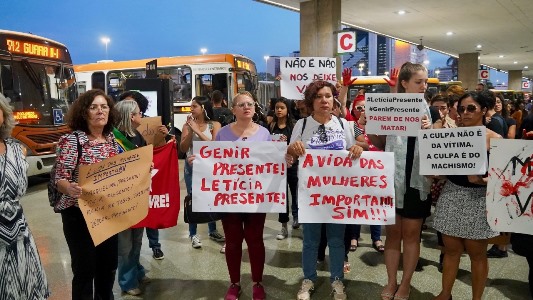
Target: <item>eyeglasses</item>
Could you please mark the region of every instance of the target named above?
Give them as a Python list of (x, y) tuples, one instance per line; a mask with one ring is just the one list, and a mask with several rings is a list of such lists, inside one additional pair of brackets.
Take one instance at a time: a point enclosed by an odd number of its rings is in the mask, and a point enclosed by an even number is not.
[(240, 108), (244, 108), (245, 106), (249, 108), (256, 106), (254, 102), (242, 102), (235, 105)]
[(324, 124), (320, 124), (322, 125), (319, 125), (317, 132), (319, 135), (319, 141), (323, 143), (327, 143), (328, 142), (328, 138), (326, 133), (326, 129)]
[(111, 108), (107, 105), (91, 105), (89, 108), (89, 110), (94, 111), (98, 111), (98, 109), (101, 109), (103, 111), (109, 111), (110, 109)]
[(465, 107), (466, 106), (461, 106), (457, 108), (458, 113), (461, 114), (465, 112), (465, 110), (471, 113), (474, 113), (477, 109), (478, 107), (476, 105), (470, 104)]
[(355, 106), (355, 110), (360, 111), (360, 112), (365, 110), (365, 107), (363, 106)]

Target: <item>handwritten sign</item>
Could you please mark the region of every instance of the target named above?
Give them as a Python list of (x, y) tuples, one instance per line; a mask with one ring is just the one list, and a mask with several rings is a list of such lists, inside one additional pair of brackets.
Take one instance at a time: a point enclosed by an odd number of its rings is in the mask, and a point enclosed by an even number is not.
[(403, 136), (417, 136), (418, 132), (421, 128), (421, 121), (424, 114), (430, 115), (426, 108), (426, 104), (423, 94), (409, 93), (368, 93), (365, 95), (366, 103), (366, 115), (367, 121), (366, 130), (366, 134), (390, 135)]
[(533, 234), (533, 211), (532, 207), (533, 189), (533, 141), (524, 140), (491, 139), (490, 148), (490, 153), (486, 203), (487, 211), (487, 219), (490, 226), (493, 230), (501, 232), (514, 232), (528, 234)]
[(149, 117), (141, 118), (140, 124), (137, 129), (141, 134), (147, 143), (148, 144), (152, 144), (157, 147), (157, 146), (161, 146), (165, 144), (165, 135), (159, 132), (159, 128), (162, 124), (160, 115), (156, 117)]
[(327, 57), (282, 57), (280, 60), (280, 66), (281, 78), (280, 82), (281, 96), (290, 99), (300, 100), (304, 98), (304, 92), (307, 86), (312, 82), (316, 80), (325, 80), (335, 85), (337, 81), (336, 74), (336, 59)]
[(136, 224), (147, 216), (148, 210), (150, 185), (151, 179), (150, 168), (152, 160), (153, 146), (149, 145), (130, 151), (125, 152), (97, 163), (89, 165), (80, 165), (79, 183), (83, 191), (78, 203), (82, 212), (95, 246), (101, 243), (110, 237)]
[(286, 175), (287, 169), (284, 156), (288, 144), (279, 142), (204, 142), (194, 141), (193, 146), (195, 157), (193, 164), (192, 190), (193, 188), (192, 210), (198, 212), (251, 212), (278, 213), (286, 211)]
[(420, 159), (420, 175), (466, 175), (485, 174), (487, 166), (486, 129), (483, 125), (474, 127), (467, 127), (443, 129), (420, 130), (418, 135)]
[(344, 150), (313, 150), (307, 149), (305, 155), (299, 159), (298, 190), (299, 222), (304, 223), (336, 223), (359, 224), (394, 224), (395, 220), (394, 162), (394, 154), (390, 152), (364, 152), (359, 159), (353, 160), (348, 157), (348, 152)]

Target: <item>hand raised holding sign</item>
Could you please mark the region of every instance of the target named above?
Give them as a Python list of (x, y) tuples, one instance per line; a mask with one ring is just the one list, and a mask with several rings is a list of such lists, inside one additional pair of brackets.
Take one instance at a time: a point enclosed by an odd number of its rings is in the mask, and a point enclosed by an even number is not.
[(294, 157), (296, 157), (303, 156), (305, 153), (305, 147), (302, 141), (296, 141), (294, 142), (288, 146), (287, 151), (287, 153)]
[(432, 125), (432, 123), (428, 116), (425, 114), (422, 118), (421, 129), (430, 129)]
[(349, 157), (353, 159), (356, 159), (360, 157), (363, 152), (364, 149), (361, 147), (357, 145), (353, 145), (348, 151), (349, 151)]

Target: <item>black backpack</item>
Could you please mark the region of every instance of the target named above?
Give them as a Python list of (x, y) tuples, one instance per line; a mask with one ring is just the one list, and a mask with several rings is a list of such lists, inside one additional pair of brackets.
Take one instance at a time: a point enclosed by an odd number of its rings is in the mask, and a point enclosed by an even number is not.
[[(50, 206), (53, 207), (55, 212), (60, 212), (54, 208), (60, 200), (63, 194), (58, 191), (57, 186), (55, 182), (56, 169), (57, 165), (57, 157), (56, 160), (50, 172), (50, 179), (47, 186), (48, 192), (48, 197)], [(77, 155), (76, 169), (79, 166), (80, 160), (82, 153), (82, 147), (79, 141), (78, 132), (72, 133), (76, 136), (78, 157)]]
[(234, 115), (233, 114), (230, 109), (224, 108), (218, 108), (213, 110), (214, 116), (214, 121), (218, 121), (221, 125), (221, 127), (223, 127), (233, 122)]

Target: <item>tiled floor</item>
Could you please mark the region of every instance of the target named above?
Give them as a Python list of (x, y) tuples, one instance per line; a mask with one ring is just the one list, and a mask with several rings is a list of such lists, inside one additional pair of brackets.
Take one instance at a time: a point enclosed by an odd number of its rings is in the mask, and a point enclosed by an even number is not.
[[(180, 215), (178, 227), (160, 230), (160, 241), (166, 258), (159, 261), (153, 259), (145, 236), (141, 256), (141, 262), (149, 272), (151, 282), (142, 287), (145, 292), (139, 297), (122, 295), (117, 283), (114, 289), (116, 299), (205, 299), (209, 300), (222, 299), (229, 284), (229, 280), (224, 255), (219, 253), (222, 244), (207, 239), (207, 225), (199, 225), (198, 231), (202, 238), (203, 248), (193, 249), (188, 238), (188, 230)], [(48, 205), (46, 190), (46, 179), (32, 178), (27, 195), (21, 201), (41, 255), (53, 293), (51, 299), (69, 299), (71, 277), (70, 258), (62, 230), (60, 216), (54, 213)], [(275, 236), (280, 228), (276, 215), (270, 214), (267, 219), (264, 235), (266, 250), (266, 261), (264, 275), (264, 284), (267, 294), (267, 299), (295, 299), (302, 277), (301, 262), (302, 230), (289, 230), (289, 238), (281, 241), (276, 240)], [(363, 226), (363, 232), (357, 252), (349, 253), (352, 270), (346, 277), (345, 282), (349, 299), (379, 299), (379, 295), (386, 282), (386, 274), (383, 256), (371, 248), (368, 226)], [(490, 260), (489, 278), (483, 299), (529, 299), (527, 280), (528, 265), (525, 259), (511, 253), (508, 258)], [(439, 292), (441, 275), (437, 270), (438, 254), (436, 247), (436, 235), (431, 229), (423, 233), (421, 260), (424, 266), (424, 271), (415, 273), (412, 282), (411, 299), (431, 299)], [(470, 263), (468, 257), (463, 256), (453, 294), (453, 299), (471, 299), (470, 276)], [(312, 299), (331, 299), (328, 277), (328, 259), (325, 263), (319, 267), (319, 279)], [(240, 299), (251, 299), (252, 287), (247, 252), (243, 252), (242, 279), (243, 292)], [(219, 232), (223, 227), (218, 224)]]

